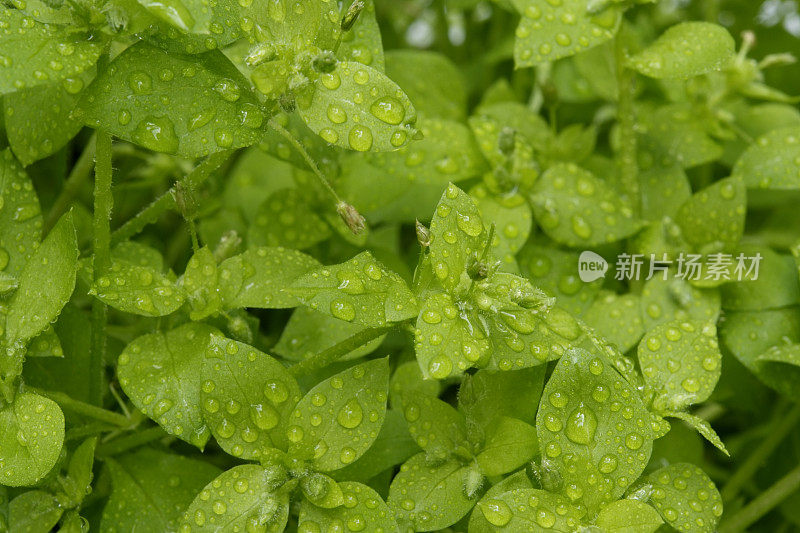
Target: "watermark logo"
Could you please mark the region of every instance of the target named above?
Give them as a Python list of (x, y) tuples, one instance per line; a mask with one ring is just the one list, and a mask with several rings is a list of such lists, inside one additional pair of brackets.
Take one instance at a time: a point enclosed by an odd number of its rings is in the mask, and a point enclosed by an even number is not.
[(606, 260), (598, 254), (592, 251), (582, 251), (579, 257), (578, 266), (579, 278), (584, 282), (588, 283), (604, 277), (607, 271), (609, 266)]

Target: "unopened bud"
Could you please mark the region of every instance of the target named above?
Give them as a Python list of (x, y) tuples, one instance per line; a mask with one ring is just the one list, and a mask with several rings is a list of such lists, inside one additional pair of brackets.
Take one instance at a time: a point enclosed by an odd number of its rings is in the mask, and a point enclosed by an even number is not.
[(265, 43), (257, 43), (249, 52), (245, 59), (245, 63), (250, 67), (254, 67), (271, 60), (275, 58), (277, 53), (275, 46), (271, 43)]
[(423, 248), (427, 248), (430, 246), (431, 242), (430, 230), (418, 220), (416, 220), (415, 223), (417, 239), (419, 243)]
[(473, 256), (469, 261), (467, 268), (467, 272), (470, 278), (477, 281), (482, 280), (487, 278), (489, 273), (489, 266), (483, 261), (479, 260)]
[(365, 229), (365, 218), (351, 205), (342, 201), (337, 204), (337, 212), (353, 234), (358, 235)]
[(464, 474), (463, 485), (464, 495), (469, 499), (473, 499), (477, 497), (485, 479), (481, 472), (475, 469), (469, 468)]
[(317, 72), (324, 73), (332, 72), (336, 67), (338, 61), (332, 51), (323, 51), (313, 59), (312, 63), (313, 67)]
[(217, 262), (221, 262), (234, 255), (242, 243), (242, 239), (235, 230), (230, 230), (222, 235), (219, 242), (214, 251), (214, 255)]
[(187, 220), (193, 220), (197, 217), (198, 205), (195, 194), (192, 188), (179, 181), (176, 184), (172, 194), (177, 207), (182, 216)]
[(342, 31), (349, 31), (353, 26), (356, 22), (361, 12), (365, 6), (363, 0), (355, 0), (351, 5), (343, 18), (341, 22), (341, 27)]
[(270, 492), (274, 492), (289, 480), (289, 473), (284, 466), (277, 464), (265, 465), (263, 476), (264, 487)]
[(498, 148), (502, 154), (509, 156), (514, 153), (516, 137), (516, 130), (507, 126), (501, 129), (498, 139)]

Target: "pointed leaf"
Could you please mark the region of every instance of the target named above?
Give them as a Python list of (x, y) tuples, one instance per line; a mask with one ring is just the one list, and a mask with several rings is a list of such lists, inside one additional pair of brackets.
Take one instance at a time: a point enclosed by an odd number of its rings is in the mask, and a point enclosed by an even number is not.
[(720, 438), (708, 422), (700, 417), (684, 412), (668, 412), (664, 412), (664, 416), (677, 418), (682, 420), (696, 430), (707, 440), (727, 456), (730, 455)]
[(507, 417), (499, 417), (487, 430), (487, 437), (480, 452), (475, 456), (482, 473), (487, 476), (493, 476), (502, 475), (515, 470), (531, 459), (539, 450), (536, 428), (522, 421)]
[(663, 524), (663, 520), (654, 508), (640, 501), (631, 499), (623, 499), (611, 503), (603, 508), (594, 523), (608, 533), (654, 533)]
[(155, 317), (164, 316), (174, 313), (183, 305), (185, 297), (183, 291), (165, 275), (150, 267), (144, 266), (139, 266), (112, 258), (111, 266), (108, 272), (97, 278), (91, 287), (91, 291), (98, 299), (117, 310), (137, 315)]

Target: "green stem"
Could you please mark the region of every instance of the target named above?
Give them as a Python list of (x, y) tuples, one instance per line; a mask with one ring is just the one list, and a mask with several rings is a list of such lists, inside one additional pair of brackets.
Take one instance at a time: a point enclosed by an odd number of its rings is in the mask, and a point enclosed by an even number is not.
[(175, 185), (159, 197), (113, 233), (112, 238), (112, 245), (129, 239), (142, 231), (147, 225), (156, 222), (158, 218), (166, 212), (175, 207), (174, 194), (178, 187), (182, 187), (187, 190), (194, 190), (201, 185), (233, 154), (229, 151), (215, 153), (209, 156), (192, 171), (180, 180), (180, 184)]
[(281, 136), (299, 153), (313, 173), (335, 200), (336, 204), (342, 203), (341, 199), (332, 186), (322, 173), (317, 164), (297, 138), (292, 133), (282, 126), (273, 118), (269, 122), (269, 126)]
[(732, 501), (743, 487), (777, 448), (784, 439), (800, 420), (800, 404), (792, 408), (788, 413), (782, 413), (772, 421), (764, 439), (733, 474), (721, 491), (722, 498), (726, 502)]
[[(93, 274), (95, 281), (110, 268), (110, 222), (113, 205), (112, 186), (112, 140), (109, 133), (97, 132), (95, 174), (93, 230), (94, 234), (93, 255)], [(96, 405), (100, 405), (102, 398), (102, 388), (106, 343), (107, 308), (100, 300), (95, 299), (92, 304), (92, 343), (89, 364), (89, 400)]]
[(755, 499), (724, 522), (719, 529), (719, 533), (737, 533), (745, 530), (769, 512), (781, 502), (800, 488), (800, 465), (798, 465)]
[(95, 150), (96, 144), (96, 134), (93, 134), (72, 169), (59, 195), (54, 202), (49, 212), (46, 220), (44, 224), (43, 233), (47, 234), (52, 228), (61, 216), (65, 213), (85, 182), (88, 178), (94, 165)]
[(162, 428), (156, 426), (143, 430), (137, 431), (98, 446), (97, 453), (98, 456), (114, 456), (132, 449), (169, 436)]
[(326, 367), (336, 362), (342, 357), (356, 349), (390, 331), (394, 326), (378, 328), (371, 328), (358, 333), (331, 347), (289, 368), (289, 372), (295, 376), (306, 374)]
[(48, 398), (56, 403), (64, 410), (99, 421), (107, 423), (120, 428), (127, 428), (131, 426), (132, 421), (128, 418), (118, 413), (107, 410), (72, 398), (68, 395), (57, 391), (47, 391), (32, 387), (26, 387), (26, 390)]
[(627, 53), (623, 40), (622, 27), (616, 37), (615, 46), (616, 70), (619, 95), (617, 107), (617, 119), (619, 130), (619, 140), (620, 144), (617, 154), (617, 163), (619, 174), (619, 182), (623, 192), (628, 196), (633, 210), (637, 214), (641, 211), (641, 204), (637, 156), (637, 135), (635, 129), (635, 113), (634, 108), (635, 92), (633, 72), (625, 67), (625, 62)]

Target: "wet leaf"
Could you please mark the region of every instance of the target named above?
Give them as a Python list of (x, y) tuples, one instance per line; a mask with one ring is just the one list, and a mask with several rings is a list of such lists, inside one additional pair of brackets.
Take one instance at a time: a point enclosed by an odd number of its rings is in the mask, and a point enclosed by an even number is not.
[(407, 423), (409, 432), (419, 447), (425, 450), (427, 458), (432, 461), (442, 461), (448, 459), (458, 451), (471, 453), (471, 446), (468, 440), (466, 421), (463, 414), (447, 403), (437, 398), (418, 392), (409, 391), (402, 395), (402, 410)]
[(42, 490), (32, 490), (15, 497), (9, 504), (9, 521), (10, 531), (30, 533), (46, 533), (50, 531), (56, 526), (64, 511), (56, 497), (49, 493)]
[(165, 275), (150, 267), (144, 266), (139, 266), (112, 258), (111, 266), (108, 272), (103, 274), (96, 279), (92, 285), (90, 293), (114, 309), (138, 315), (155, 317), (168, 315), (175, 312), (183, 305), (185, 298), (182, 288), (178, 286)]
[(492, 425), (487, 428), (487, 435), (480, 452), (475, 457), (482, 473), (487, 476), (495, 476), (502, 475), (515, 470), (530, 460), (539, 450), (536, 428), (520, 420), (508, 417), (498, 417)]
[(579, 527), (581, 514), (567, 499), (562, 496), (538, 489), (519, 488), (505, 492), (480, 500), (478, 509), (482, 514), (485, 520), (497, 528), (506, 528), (510, 531), (520, 531), (526, 530), (568, 533)]
[(644, 284), (641, 296), (642, 316), (645, 327), (648, 331), (658, 325), (673, 321), (694, 321), (715, 323), (720, 313), (720, 296), (719, 289), (713, 288), (698, 288), (681, 278), (669, 277), (665, 280), (662, 276), (656, 275)]
[(350, 531), (382, 531), (386, 533), (400, 533), (398, 527), (394, 520), (391, 511), (378, 493), (368, 486), (354, 482), (341, 482), (340, 486), (344, 497), (344, 505), (333, 509), (326, 510), (312, 505), (302, 504), (299, 519), (299, 531), (314, 531), (322, 527), (341, 524), (346, 526)]
[(713, 249), (732, 249), (737, 245), (744, 231), (746, 208), (746, 192), (744, 184), (741, 179), (733, 177), (717, 181), (712, 185), (696, 193), (683, 204), (676, 216), (676, 220), (682, 229), (684, 238), (696, 249), (701, 250), (707, 245)]
[[(380, 72), (384, 72), (385, 64), (381, 33), (376, 18), (374, 0), (364, 0), (364, 6), (350, 31), (342, 32), (341, 43), (337, 52), (338, 57), (345, 61), (360, 63), (372, 67)], [(342, 15), (347, 14), (348, 2), (342, 2)], [(389, 78), (395, 79), (390, 73)]]
[(386, 52), (386, 74), (400, 86), (414, 103), (418, 112), (426, 117), (454, 120), (463, 120), (466, 114), (467, 98), (465, 83), (461, 72), (448, 57), (436, 52), (426, 50), (404, 49), (397, 49)]
[(284, 246), (297, 249), (306, 249), (331, 237), (331, 228), (320, 215), (319, 211), (301, 191), (293, 189), (282, 189), (275, 192), (260, 205), (255, 213), (253, 222), (250, 226), (247, 237), (248, 244), (252, 247), (259, 246)]
[(796, 125), (772, 130), (759, 137), (754, 143), (749, 146), (736, 162), (732, 175), (740, 177), (748, 188), (761, 189), (794, 190), (800, 188), (800, 173), (797, 162), (800, 157), (800, 129)]
[(608, 533), (654, 533), (664, 522), (654, 508), (640, 501), (631, 499), (623, 499), (611, 503), (602, 509), (595, 520), (595, 524)]
[(518, 419), (529, 424), (535, 424), (536, 414), (541, 396), (545, 372), (545, 365), (535, 367), (505, 371), (479, 370), (474, 374), (465, 376), (459, 389), (458, 400), (459, 411), (463, 412), (472, 427), (488, 428), (493, 420), (503, 416)]
[(658, 470), (647, 477), (647, 481), (652, 487), (650, 502), (659, 513), (666, 523), (676, 529), (710, 533), (716, 530), (716, 526), (723, 511), (721, 498), (714, 484), (700, 468), (686, 463), (677, 463)]
[(4, 208), (0, 210), (0, 268), (3, 272), (12, 276), (17, 276), (41, 240), (42, 217), (38, 198), (29, 177), (14, 157), (11, 151), (6, 148), (0, 158), (0, 195)]
[(214, 255), (208, 247), (203, 247), (190, 258), (181, 282), (181, 286), (192, 309), (189, 316), (193, 320), (200, 320), (218, 312), (221, 307), (221, 298), (219, 293), (217, 264)]
[(641, 316), (640, 299), (638, 295), (632, 293), (620, 295), (607, 291), (600, 293), (592, 305), (583, 316), (583, 320), (599, 334), (618, 347), (620, 351), (624, 353), (634, 346), (645, 332)]

